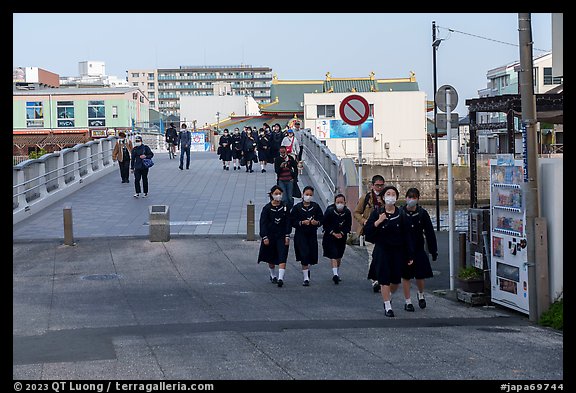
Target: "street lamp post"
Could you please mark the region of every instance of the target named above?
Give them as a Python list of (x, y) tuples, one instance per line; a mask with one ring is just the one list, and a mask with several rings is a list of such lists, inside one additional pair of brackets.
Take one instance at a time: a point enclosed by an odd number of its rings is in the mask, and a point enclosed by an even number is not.
[(438, 151), (438, 141), (437, 118), (437, 110), (436, 97), (437, 87), (436, 64), (436, 52), (439, 45), (442, 40), (440, 39), (436, 39), (436, 25), (434, 20), (432, 23), (432, 36), (433, 44), (432, 42), (433, 52), (433, 78), (434, 100), (434, 106), (433, 110), (434, 118), (434, 148), (435, 152), (434, 156), (435, 162), (435, 182), (436, 204), (436, 230), (439, 231), (440, 229), (440, 218), (439, 195), (439, 174)]

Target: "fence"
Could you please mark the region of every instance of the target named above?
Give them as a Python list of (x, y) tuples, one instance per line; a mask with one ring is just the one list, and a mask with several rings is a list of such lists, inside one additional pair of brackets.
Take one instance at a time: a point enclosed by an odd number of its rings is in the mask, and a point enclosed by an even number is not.
[(108, 173), (113, 169), (112, 152), (116, 137), (111, 136), (106, 138), (88, 142), (48, 154), (36, 159), (29, 159), (21, 162), (13, 167), (13, 223), (17, 223), (40, 209), (68, 195), (80, 187), (93, 181)]

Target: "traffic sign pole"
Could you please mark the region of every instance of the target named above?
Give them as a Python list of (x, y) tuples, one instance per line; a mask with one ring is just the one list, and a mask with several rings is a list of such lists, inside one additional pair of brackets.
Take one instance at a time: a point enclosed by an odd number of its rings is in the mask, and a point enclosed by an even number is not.
[(446, 96), (446, 107), (447, 129), (447, 152), (448, 186), (448, 208), (449, 216), (448, 214), (449, 236), (449, 257), (450, 279), (450, 290), (454, 291), (454, 258), (453, 254), (454, 210), (454, 205), (453, 201), (454, 197), (453, 188), (452, 157), (451, 109), (451, 96), (452, 92), (450, 88), (447, 88), (445, 92)]
[(359, 198), (361, 198), (363, 194), (362, 170), (362, 136), (361, 125), (358, 125), (358, 172), (359, 184), (358, 188), (359, 192)]
[(365, 98), (359, 95), (351, 95), (344, 98), (340, 105), (339, 110), (340, 116), (345, 123), (358, 126), (358, 186), (359, 198), (361, 197), (363, 192), (362, 163), (362, 134), (361, 125), (366, 121), (369, 116), (370, 112), (369, 104)]

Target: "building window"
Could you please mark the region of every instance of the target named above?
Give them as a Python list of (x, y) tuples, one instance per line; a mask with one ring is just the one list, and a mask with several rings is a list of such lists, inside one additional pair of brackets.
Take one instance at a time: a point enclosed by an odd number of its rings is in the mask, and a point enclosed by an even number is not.
[(148, 73), (148, 80), (154, 80), (154, 73)]
[(118, 107), (116, 106), (112, 106), (112, 117), (114, 118), (118, 118)]
[(26, 126), (31, 128), (36, 127), (44, 127), (43, 112), (43, 107), (42, 102), (26, 102)]
[(73, 101), (57, 101), (57, 127), (75, 127), (75, 120), (74, 105)]
[(543, 84), (546, 85), (552, 85), (561, 84), (562, 82), (560, 77), (553, 77), (552, 72), (552, 68), (550, 67), (544, 67), (543, 72), (544, 73), (543, 78)]
[(148, 83), (148, 89), (154, 89), (154, 83)]
[(105, 126), (105, 110), (104, 101), (88, 101), (88, 127), (98, 127)]
[(132, 77), (134, 78), (138, 78), (139, 77), (139, 73), (132, 73)]
[(139, 83), (137, 82), (132, 82), (132, 86), (137, 87), (138, 87)]
[(335, 106), (333, 105), (317, 105), (317, 117), (320, 118), (334, 118), (335, 116)]

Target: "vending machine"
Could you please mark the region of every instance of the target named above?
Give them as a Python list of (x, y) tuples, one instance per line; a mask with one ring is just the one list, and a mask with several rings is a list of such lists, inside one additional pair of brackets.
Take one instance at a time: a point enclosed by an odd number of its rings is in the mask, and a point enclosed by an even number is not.
[(504, 154), (490, 160), (490, 201), (491, 223), (491, 302), (525, 313), (529, 314), (528, 270), (526, 229), (526, 201), (523, 191), (524, 169), (522, 160), (514, 160), (512, 154)]

